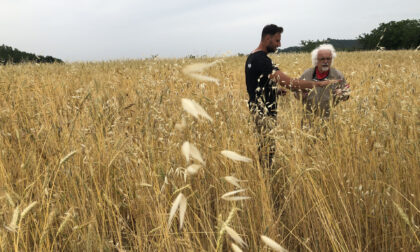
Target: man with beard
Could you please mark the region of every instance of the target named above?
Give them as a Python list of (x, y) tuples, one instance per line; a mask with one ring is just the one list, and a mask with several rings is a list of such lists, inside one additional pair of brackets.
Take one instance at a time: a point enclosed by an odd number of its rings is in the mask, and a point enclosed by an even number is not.
[(334, 47), (330, 44), (322, 44), (311, 52), (313, 68), (306, 69), (300, 78), (302, 80), (312, 80), (316, 81), (333, 80), (340, 80), (340, 82), (324, 87), (316, 87), (311, 90), (300, 90), (300, 92), (295, 93), (297, 98), (302, 100), (304, 107), (304, 120), (309, 122), (309, 127), (312, 123), (313, 116), (317, 116), (324, 120), (329, 119), (331, 106), (335, 106), (341, 101), (345, 101), (349, 98), (350, 92), (350, 88), (341, 72), (331, 66), (336, 55)]
[(248, 104), (251, 113), (254, 118), (258, 135), (258, 147), (260, 163), (263, 169), (273, 170), (273, 160), (275, 152), (275, 139), (272, 131), (276, 125), (277, 109), (277, 95), (282, 94), (281, 87), (294, 90), (303, 89), (310, 89), (317, 86), (321, 87), (337, 81), (318, 81), (293, 79), (285, 74), (272, 64), (271, 60), (266, 54), (275, 52), (280, 45), (281, 35), (284, 28), (271, 24), (265, 26), (262, 31), (261, 40), (259, 45), (248, 57), (245, 64), (245, 73), (247, 90), (249, 95), (249, 100)]

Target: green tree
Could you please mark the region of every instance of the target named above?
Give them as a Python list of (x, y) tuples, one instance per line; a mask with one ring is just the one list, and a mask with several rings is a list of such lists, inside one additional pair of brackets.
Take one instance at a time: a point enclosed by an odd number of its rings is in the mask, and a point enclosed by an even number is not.
[(0, 47), (0, 64), (12, 63), (13, 64), (25, 62), (49, 63), (55, 63), (53, 62), (62, 63), (64, 62), (61, 59), (55, 58), (51, 56), (38, 56), (32, 53), (23, 52), (8, 46), (4, 45), (3, 45), (1, 46)]
[(309, 40), (302, 40), (301, 43), (301, 51), (306, 52), (310, 52), (320, 45), (329, 42), (326, 40), (315, 40), (317, 41)]
[(386, 23), (381, 23), (378, 28), (373, 29), (370, 33), (361, 35), (358, 38), (363, 48), (369, 50), (374, 49), (378, 49), (382, 47), (393, 50), (402, 49), (412, 49), (417, 47), (420, 43), (420, 19), (417, 20), (413, 19), (414, 20), (406, 19), (408, 20), (397, 21), (393, 21)]

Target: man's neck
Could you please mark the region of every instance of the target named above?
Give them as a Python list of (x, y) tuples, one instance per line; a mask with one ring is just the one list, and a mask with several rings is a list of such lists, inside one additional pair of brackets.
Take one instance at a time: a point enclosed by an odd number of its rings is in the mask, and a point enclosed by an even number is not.
[(251, 53), (254, 53), (260, 51), (262, 51), (266, 53), (268, 52), (266, 47), (261, 43), (260, 43), (258, 47)]

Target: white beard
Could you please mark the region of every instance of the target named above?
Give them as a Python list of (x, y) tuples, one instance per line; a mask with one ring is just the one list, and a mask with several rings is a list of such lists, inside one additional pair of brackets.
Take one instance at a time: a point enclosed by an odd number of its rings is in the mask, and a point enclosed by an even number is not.
[(325, 72), (329, 70), (329, 67), (328, 66), (324, 66), (322, 67), (321, 68), (322, 72)]

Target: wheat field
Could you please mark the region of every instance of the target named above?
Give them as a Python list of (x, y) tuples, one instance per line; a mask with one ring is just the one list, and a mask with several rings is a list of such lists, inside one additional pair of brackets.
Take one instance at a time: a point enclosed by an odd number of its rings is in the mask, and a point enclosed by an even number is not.
[[(0, 251), (272, 251), (263, 238), (268, 237), (289, 251), (420, 251), (420, 115), (420, 51), (382, 51), (377, 52), (339, 52), (334, 64), (346, 77), (352, 88), (350, 100), (339, 104), (333, 111), (332, 120), (309, 129), (301, 129), (302, 106), (291, 93), (279, 98), (278, 125), (275, 130), (277, 149), (275, 160), (276, 173), (270, 177), (259, 165), (254, 122), (249, 116), (244, 76), (244, 57), (127, 60), (91, 63), (0, 65)], [(280, 69), (297, 78), (311, 63), (310, 54), (282, 54), (270, 56)], [(183, 98), (195, 101), (207, 112), (212, 121), (202, 117), (195, 118), (182, 107)], [(200, 74), (210, 78), (202, 80), (186, 75), (183, 70), (196, 63), (212, 63)], [(249, 162), (233, 161), (220, 153), (225, 150), (233, 151), (253, 160)], [(196, 148), (202, 160), (193, 154), (188, 163), (182, 147), (186, 141)], [(226, 200), (225, 194), (240, 189), (241, 200)], [(226, 176), (237, 177), (240, 188), (230, 183)], [(196, 164), (194, 171), (185, 169), (192, 164)], [(171, 209), (176, 211), (169, 222)], [(178, 211), (173, 205), (180, 202)]]

